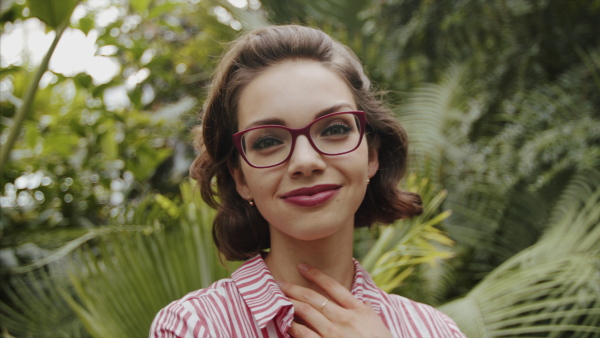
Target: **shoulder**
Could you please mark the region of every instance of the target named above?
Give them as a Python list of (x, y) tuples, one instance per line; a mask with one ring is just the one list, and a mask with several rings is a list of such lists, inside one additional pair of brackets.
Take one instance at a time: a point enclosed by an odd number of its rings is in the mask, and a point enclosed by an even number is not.
[(150, 330), (150, 337), (158, 337), (169, 336), (182, 337), (191, 336), (195, 337), (216, 336), (226, 336), (228, 335), (223, 324), (227, 321), (227, 310), (239, 297), (239, 293), (236, 288), (232, 279), (228, 278), (217, 281), (207, 288), (194, 291), (189, 293), (180, 299), (172, 302), (161, 310), (155, 317)]
[(393, 294), (388, 294), (380, 290), (382, 299), (381, 310), (381, 314), (390, 317), (391, 321), (397, 326), (408, 333), (415, 331), (409, 336), (438, 337), (465, 337), (452, 319), (444, 313), (429, 305), (417, 302), (401, 296)]
[(402, 337), (461, 338), (465, 337), (452, 319), (445, 314), (431, 306), (417, 302), (401, 296), (393, 294), (389, 294), (377, 287), (372, 278), (364, 268), (355, 260), (356, 271), (355, 284), (360, 284), (360, 280), (364, 282), (363, 298), (368, 299), (376, 311), (393, 334)]

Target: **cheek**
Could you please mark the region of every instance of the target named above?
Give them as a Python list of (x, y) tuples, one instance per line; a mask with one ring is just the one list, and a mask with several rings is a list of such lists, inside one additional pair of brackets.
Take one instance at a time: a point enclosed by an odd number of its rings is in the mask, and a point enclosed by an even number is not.
[(257, 197), (260, 196), (264, 197), (269, 194), (274, 194), (276, 190), (278, 181), (279, 183), (278, 175), (268, 169), (261, 169), (251, 168), (247, 171), (246, 180), (248, 187), (253, 196)]
[(365, 141), (355, 152), (355, 165), (352, 166), (356, 172), (365, 172), (365, 174), (368, 170), (369, 162), (369, 149), (366, 144), (366, 142)]

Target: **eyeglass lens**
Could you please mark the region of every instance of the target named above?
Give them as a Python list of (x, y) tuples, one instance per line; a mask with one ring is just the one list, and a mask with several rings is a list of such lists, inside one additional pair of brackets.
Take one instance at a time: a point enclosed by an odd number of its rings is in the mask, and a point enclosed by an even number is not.
[[(346, 113), (344, 114), (338, 114), (318, 120), (312, 123), (309, 132), (312, 143), (319, 151), (327, 155), (335, 155), (351, 151), (360, 143), (360, 124), (358, 119), (353, 113)], [(245, 133), (241, 139), (242, 147), (246, 159), (255, 166), (269, 166), (278, 164), (285, 160), (292, 150), (293, 137), (291, 132), (283, 127), (275, 126), (265, 126), (265, 127), (254, 129)]]

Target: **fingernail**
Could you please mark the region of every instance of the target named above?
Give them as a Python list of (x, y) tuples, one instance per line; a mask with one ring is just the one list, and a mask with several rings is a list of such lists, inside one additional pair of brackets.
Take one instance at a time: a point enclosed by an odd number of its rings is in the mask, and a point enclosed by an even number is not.
[(298, 263), (298, 269), (305, 272), (306, 271), (308, 271), (309, 267), (308, 265), (304, 263), (300, 263), (299, 265)]

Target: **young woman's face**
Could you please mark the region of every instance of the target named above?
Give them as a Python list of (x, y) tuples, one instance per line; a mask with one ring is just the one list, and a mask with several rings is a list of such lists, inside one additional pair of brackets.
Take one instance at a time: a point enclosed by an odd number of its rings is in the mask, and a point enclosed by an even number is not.
[[(367, 187), (367, 180), (374, 175), (378, 168), (377, 151), (369, 151), (364, 135), (359, 147), (350, 153), (334, 156), (322, 155), (313, 148), (306, 136), (299, 135), (289, 161), (270, 168), (253, 168), (240, 158), (240, 168), (232, 170), (238, 191), (243, 199), (253, 199), (257, 208), (270, 225), (270, 229), (299, 240), (314, 240), (333, 235), (342, 229), (354, 226), (354, 215), (363, 200)], [(269, 68), (248, 84), (241, 94), (238, 106), (238, 131), (258, 126), (278, 124), (291, 128), (302, 128), (326, 113), (357, 110), (351, 90), (338, 74), (313, 61), (286, 61)]]

